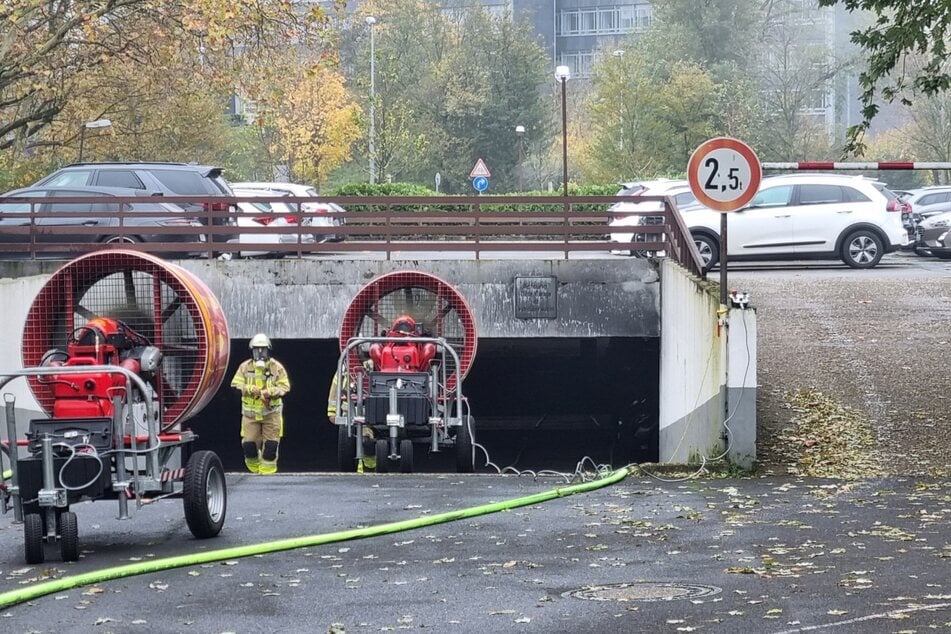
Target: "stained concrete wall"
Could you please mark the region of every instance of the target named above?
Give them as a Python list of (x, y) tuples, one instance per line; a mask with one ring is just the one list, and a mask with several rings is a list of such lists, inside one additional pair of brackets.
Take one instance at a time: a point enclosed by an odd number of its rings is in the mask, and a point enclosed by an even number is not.
[(408, 261), (344, 261), (287, 259), (274, 261), (211, 261), (189, 260), (179, 263), (206, 282), (222, 304), (233, 338), (249, 338), (261, 330), (278, 339), (336, 338), (349, 302), (365, 284), (378, 275), (401, 270), (423, 271), (438, 276), (457, 287), (474, 312), (480, 338), (635, 336), (656, 338), (660, 331), (659, 301), (660, 293), (658, 274), (648, 261), (637, 259), (584, 260)]

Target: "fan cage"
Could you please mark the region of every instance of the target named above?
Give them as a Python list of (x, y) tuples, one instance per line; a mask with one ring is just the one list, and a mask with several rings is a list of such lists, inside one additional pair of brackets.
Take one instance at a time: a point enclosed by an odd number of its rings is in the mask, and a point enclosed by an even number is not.
[[(460, 368), (456, 367), (451, 355), (446, 356), (447, 389), (453, 389), (459, 377), (465, 378), (474, 360), (477, 346), (476, 326), (471, 308), (456, 288), (436, 276), (416, 271), (398, 271), (377, 277), (360, 290), (347, 309), (340, 329), (340, 346), (342, 351), (349, 340), (355, 337), (383, 336), (397, 318), (406, 315), (412, 317), (424, 336), (443, 338), (458, 354)], [(367, 345), (352, 348), (347, 361), (350, 375), (355, 378), (362, 369), (362, 364), (368, 358)]]
[[(201, 410), (220, 386), (227, 368), (230, 345), (226, 320), (218, 301), (205, 284), (186, 270), (148, 254), (118, 250), (87, 254), (60, 268), (42, 288), (28, 311), (22, 342), (22, 359), (26, 367), (37, 367), (50, 349), (66, 350), (70, 335), (97, 316), (118, 319), (146, 338), (163, 353), (161, 368), (152, 383), (159, 396), (161, 430), (166, 431)], [(53, 388), (38, 377), (29, 377), (30, 386), (41, 408), (50, 415), (53, 408)]]

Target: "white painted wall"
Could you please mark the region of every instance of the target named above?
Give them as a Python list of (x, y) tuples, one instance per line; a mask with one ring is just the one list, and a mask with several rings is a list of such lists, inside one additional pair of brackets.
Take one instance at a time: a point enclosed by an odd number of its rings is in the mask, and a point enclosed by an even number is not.
[[(48, 274), (14, 278), (0, 278), (0, 377), (8, 372), (22, 370), (21, 347), (22, 335), (27, 313), (34, 299), (45, 282), (50, 278)], [(39, 407), (33, 396), (25, 378), (16, 378), (3, 388), (2, 393), (15, 396), (17, 408), (39, 411)]]
[(674, 463), (698, 463), (702, 457), (708, 459), (719, 455), (725, 447), (721, 439), (723, 414), (723, 389), (726, 382), (726, 329), (718, 329), (718, 291), (715, 286), (697, 279), (671, 260), (661, 262), (661, 338), (659, 403), (659, 461)]

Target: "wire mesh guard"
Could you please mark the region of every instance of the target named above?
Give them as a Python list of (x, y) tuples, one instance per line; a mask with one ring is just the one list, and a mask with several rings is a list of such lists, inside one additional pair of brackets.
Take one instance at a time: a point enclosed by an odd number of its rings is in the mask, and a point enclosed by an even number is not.
[[(66, 349), (71, 334), (96, 317), (116, 318), (147, 339), (163, 353), (162, 364), (154, 385), (159, 395), (161, 429), (165, 431), (199, 412), (211, 399), (220, 386), (227, 368), (230, 346), (227, 322), (218, 300), (204, 283), (187, 270), (148, 254), (121, 250), (108, 250), (81, 256), (58, 270), (42, 288), (28, 311), (22, 342), (23, 363), (27, 367), (39, 366), (45, 354), (52, 349)], [(30, 386), (40, 406), (48, 413), (52, 412), (54, 398), (51, 385), (31, 376)]]
[[(448, 388), (453, 389), (458, 376), (465, 377), (471, 367), (477, 348), (476, 326), (471, 308), (457, 289), (434, 275), (415, 271), (399, 271), (378, 276), (361, 289), (348, 307), (341, 325), (340, 336), (341, 351), (352, 337), (383, 336), (397, 318), (406, 315), (412, 317), (424, 336), (444, 338), (459, 356), (459, 369), (448, 355), (446, 359)], [(366, 345), (351, 351), (348, 363), (351, 375), (355, 377), (366, 358)]]

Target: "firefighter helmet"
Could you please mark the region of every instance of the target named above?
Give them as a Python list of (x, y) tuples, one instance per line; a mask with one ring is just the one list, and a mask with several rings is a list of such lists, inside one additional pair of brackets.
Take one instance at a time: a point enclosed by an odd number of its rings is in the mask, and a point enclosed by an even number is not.
[(249, 344), (249, 348), (264, 348), (271, 349), (271, 343), (266, 334), (258, 333), (250, 340)]

